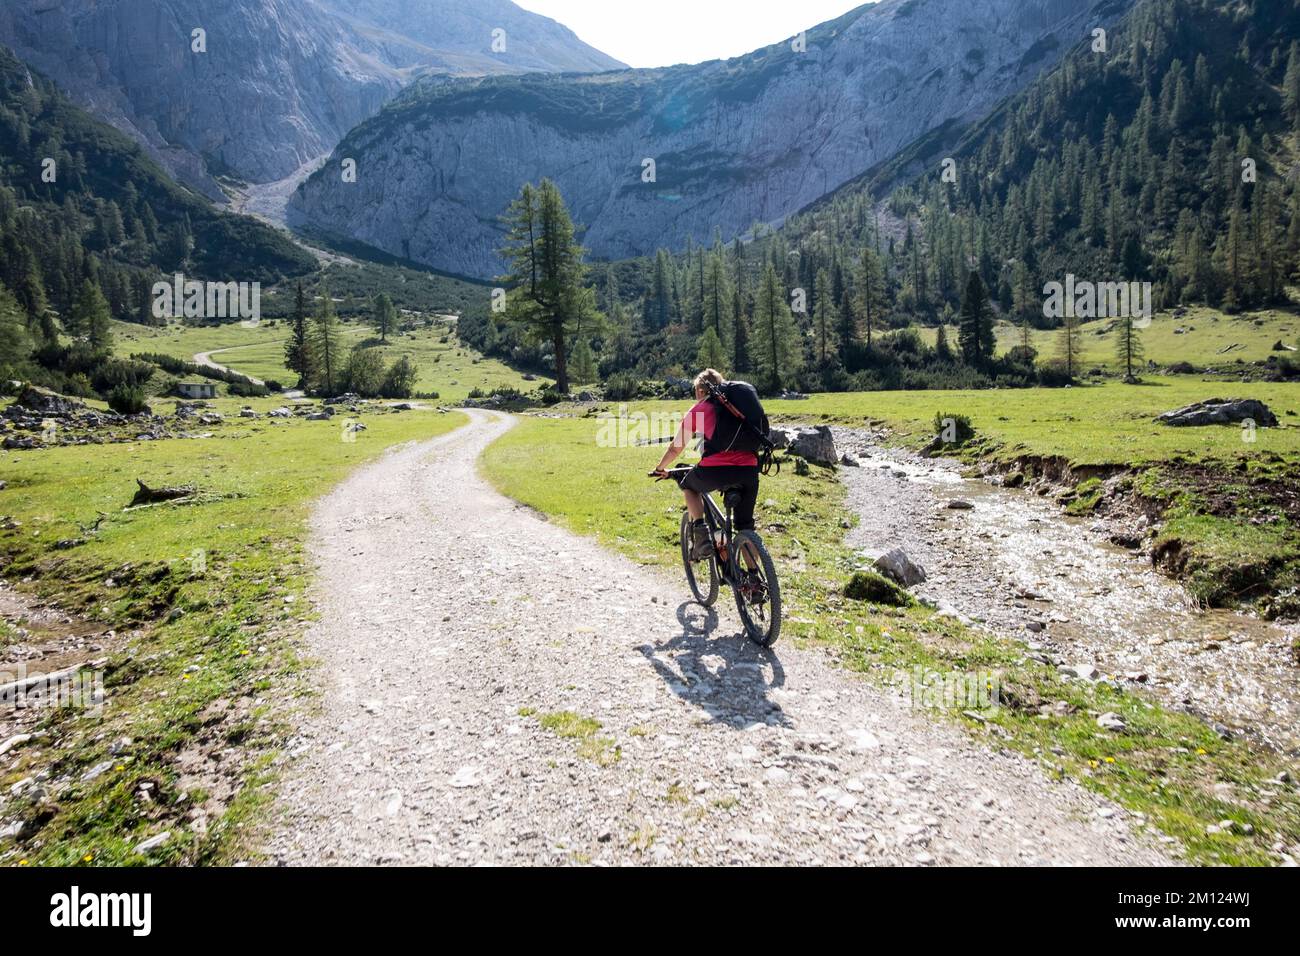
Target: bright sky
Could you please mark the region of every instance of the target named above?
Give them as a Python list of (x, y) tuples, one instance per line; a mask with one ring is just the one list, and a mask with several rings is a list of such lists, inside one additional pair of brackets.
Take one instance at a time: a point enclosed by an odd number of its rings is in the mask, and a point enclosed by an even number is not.
[(837, 17), (870, 0), (671, 0), (515, 0), (518, 6), (552, 18), (573, 30), (584, 42), (634, 67), (654, 67), (734, 57), (791, 37), (808, 28)]

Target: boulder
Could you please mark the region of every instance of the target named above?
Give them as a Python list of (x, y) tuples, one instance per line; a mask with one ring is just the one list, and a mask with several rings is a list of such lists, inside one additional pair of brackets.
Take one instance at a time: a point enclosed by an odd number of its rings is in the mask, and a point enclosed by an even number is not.
[(789, 448), (791, 453), (813, 463), (828, 465), (835, 465), (839, 461), (830, 426), (820, 426), (799, 428), (790, 443)]
[(903, 549), (893, 549), (878, 558), (874, 563), (874, 567), (883, 574), (905, 587), (911, 587), (926, 581), (927, 575), (924, 568), (916, 564)]
[(84, 404), (43, 388), (27, 385), (21, 391), (16, 400), (16, 405), (45, 417), (61, 417), (73, 415), (86, 408)]
[(797, 428), (789, 426), (772, 426), (769, 431), (769, 437), (776, 448), (781, 449), (789, 448), (798, 431)]
[(1191, 427), (1240, 423), (1251, 420), (1257, 427), (1278, 427), (1278, 420), (1272, 411), (1261, 401), (1250, 399), (1239, 399), (1233, 400), (1211, 399), (1162, 414), (1155, 420), (1159, 423), (1175, 427)]
[(853, 455), (849, 453), (845, 453), (841, 458), (841, 464), (846, 467), (858, 468), (862, 467), (860, 461)]
[(269, 417), (285, 419), (292, 417), (292, 411), (288, 408), (283, 407), (279, 408), (273, 409), (267, 413)]

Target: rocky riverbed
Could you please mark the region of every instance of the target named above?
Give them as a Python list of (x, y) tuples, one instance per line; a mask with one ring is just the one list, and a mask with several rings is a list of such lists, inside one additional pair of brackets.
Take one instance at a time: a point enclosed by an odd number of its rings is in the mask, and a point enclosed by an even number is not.
[(1025, 642), (1027, 654), (1085, 675), (1078, 679), (1106, 679), (1152, 694), (1167, 704), (1201, 716), (1225, 734), (1249, 734), (1285, 752), (1300, 751), (1300, 685), (1291, 647), (1300, 636), (1300, 625), (1267, 623), (1244, 613), (1199, 610), (1179, 584), (1155, 571), (1147, 554), (1110, 545), (1107, 539), (1146, 530), (1113, 523), (1067, 517), (1052, 500), (965, 476), (956, 462), (923, 458), (885, 446), (870, 432), (836, 429), (837, 446), (857, 456), (861, 467), (841, 467), (851, 506), (861, 523), (849, 533), (849, 544), (873, 555), (900, 546), (927, 571), (928, 580), (913, 590), (947, 612)]

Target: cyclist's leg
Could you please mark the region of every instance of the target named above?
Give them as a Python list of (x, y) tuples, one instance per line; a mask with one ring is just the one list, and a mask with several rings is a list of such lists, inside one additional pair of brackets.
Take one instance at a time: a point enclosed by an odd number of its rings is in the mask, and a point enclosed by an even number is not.
[(700, 475), (701, 469), (696, 467), (682, 479), (681, 484), (688, 512), (693, 522), (693, 548), (692, 555), (697, 561), (713, 551), (713, 540), (705, 516), (706, 512), (703, 495), (713, 490), (706, 476)]
[(697, 522), (703, 520), (705, 512), (703, 498), (700, 493), (686, 488), (682, 489), (684, 495), (686, 507), (692, 519)]
[[(738, 486), (741, 493), (734, 515), (734, 527), (736, 531), (755, 531), (755, 510), (759, 488), (759, 474), (756, 467), (751, 475), (746, 475), (744, 482)], [(747, 548), (742, 548), (741, 553), (744, 559), (747, 570), (753, 570), (757, 567), (756, 556), (751, 554)]]

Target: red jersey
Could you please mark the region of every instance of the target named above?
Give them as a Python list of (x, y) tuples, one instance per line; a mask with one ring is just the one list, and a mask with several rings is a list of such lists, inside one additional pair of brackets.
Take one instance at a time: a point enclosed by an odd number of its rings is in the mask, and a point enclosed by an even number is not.
[[(687, 414), (686, 427), (689, 433), (703, 436), (706, 440), (712, 438), (720, 408), (711, 400), (707, 399), (696, 404)], [(758, 467), (758, 459), (755, 453), (748, 451), (724, 451), (704, 457), (698, 464), (703, 467), (720, 466), (745, 467)]]

